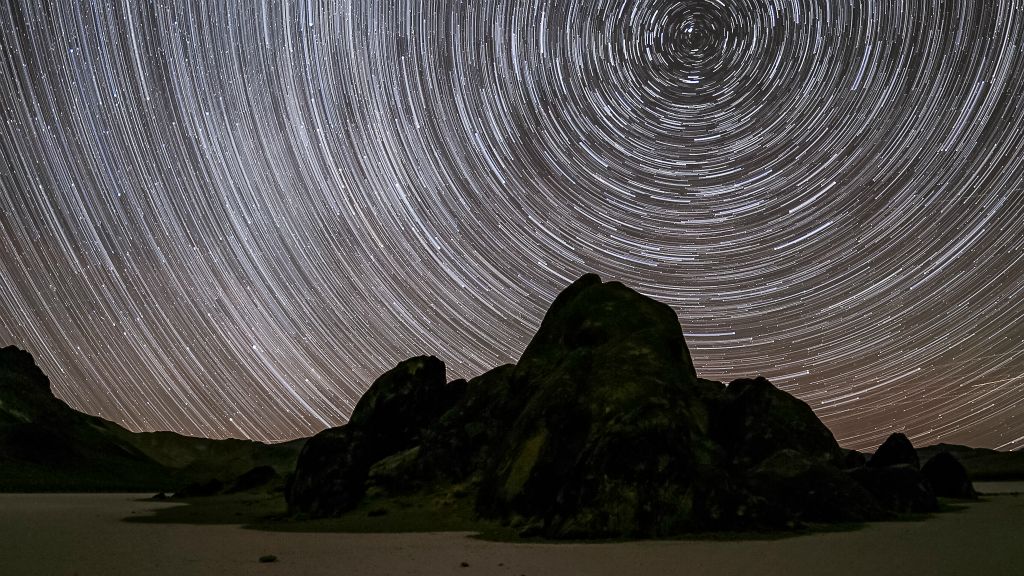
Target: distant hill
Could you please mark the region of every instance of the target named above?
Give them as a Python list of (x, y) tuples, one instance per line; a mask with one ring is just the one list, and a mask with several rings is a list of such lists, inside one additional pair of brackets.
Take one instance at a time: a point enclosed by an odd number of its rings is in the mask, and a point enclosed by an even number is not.
[(917, 451), (922, 462), (941, 452), (948, 452), (952, 454), (961, 462), (973, 481), (987, 481), (1020, 480), (1024, 479), (1024, 452), (1008, 452), (950, 444), (938, 444), (917, 449)]
[(28, 352), (10, 346), (0, 349), (0, 491), (175, 491), (187, 484), (215, 479), (227, 482), (258, 466), (271, 466), (283, 475), (292, 470), (305, 439), (280, 444), (269, 445), (247, 440), (217, 440), (189, 437), (170, 432), (133, 433), (112, 422), (74, 410), (52, 394), (49, 381)]

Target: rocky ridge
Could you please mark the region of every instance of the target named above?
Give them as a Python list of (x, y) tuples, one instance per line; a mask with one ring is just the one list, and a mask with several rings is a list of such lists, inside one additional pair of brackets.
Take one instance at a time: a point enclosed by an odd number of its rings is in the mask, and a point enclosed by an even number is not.
[[(0, 491), (176, 491), (190, 483), (213, 481), (227, 483), (259, 466), (273, 465), (282, 474), (290, 471), (304, 440), (276, 445), (268, 445), (247, 440), (216, 440), (183, 436), (172, 432), (132, 432), (112, 422), (74, 410), (52, 393), (49, 380), (28, 352), (9, 345), (0, 349)], [(251, 485), (255, 480), (251, 475), (240, 479)]]
[[(736, 380), (728, 385), (698, 378), (673, 309), (621, 285), (587, 274), (564, 290), (552, 304), (536, 334), (517, 364), (499, 367), (469, 381), (446, 382), (445, 365), (433, 356), (404, 361), (376, 381), (357, 405), (348, 424), (311, 437), (301, 453), (286, 495), (291, 513), (318, 517), (342, 515), (368, 497), (424, 493), (450, 488), (473, 499), (473, 513), (518, 527), (521, 535), (560, 538), (662, 537), (695, 531), (776, 528), (811, 522), (844, 522), (880, 519), (907, 512), (927, 512), (938, 509), (932, 482), (907, 455), (907, 438), (892, 437), (868, 462), (859, 454), (844, 450), (806, 404), (761, 378)], [(950, 483), (969, 495), (958, 475)], [(956, 475), (947, 462), (938, 472)]]

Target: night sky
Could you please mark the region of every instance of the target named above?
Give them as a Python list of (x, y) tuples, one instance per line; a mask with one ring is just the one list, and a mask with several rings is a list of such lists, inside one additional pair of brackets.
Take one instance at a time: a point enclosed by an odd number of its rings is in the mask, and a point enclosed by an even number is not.
[(518, 358), (556, 293), (589, 270), (670, 304), (677, 311), (701, 377), (724, 380), (761, 374), (809, 403), (847, 447), (873, 447), (892, 431), (905, 431), (918, 445), (942, 441), (1008, 449), (1024, 444), (1024, 0), (521, 0), (153, 1), (9, 0), (0, 8), (0, 341), (33, 351), (59, 395), (75, 407), (139, 430), (166, 429), (197, 435), (283, 441), (341, 423), (375, 377), (409, 356), (434, 353), (449, 365), (449, 377), (469, 377)]

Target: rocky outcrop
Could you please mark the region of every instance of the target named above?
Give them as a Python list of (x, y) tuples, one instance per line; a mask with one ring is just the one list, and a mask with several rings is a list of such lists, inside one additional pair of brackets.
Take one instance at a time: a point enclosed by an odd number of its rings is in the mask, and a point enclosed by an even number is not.
[(498, 447), (502, 445), (516, 400), (512, 386), (512, 379), (515, 372), (515, 365), (507, 364), (491, 370), (482, 375), (472, 379), (465, 385), (465, 394), (434, 425), (425, 430), (418, 457), (421, 479), (456, 483), (469, 479), (479, 480), (484, 470), (490, 469)]
[(378, 379), (357, 406), (348, 425), (323, 432), (309, 441), (299, 460), (288, 496), (291, 511), (319, 516), (341, 514), (367, 499), (415, 492), (437, 494), (448, 490), (475, 493), (475, 513), (520, 527), (523, 535), (559, 538), (654, 537), (703, 530), (792, 526), (807, 522), (848, 522), (881, 518), (894, 513), (932, 510), (936, 502), (927, 482), (909, 461), (906, 437), (889, 440), (866, 467), (860, 454), (843, 451), (809, 406), (761, 378), (736, 380), (727, 385), (697, 378), (676, 314), (668, 307), (619, 284), (587, 274), (560, 293), (517, 364), (499, 367), (467, 382), (444, 383), (444, 366), (436, 359), (413, 359)]
[(752, 495), (750, 516), (754, 518), (753, 527), (784, 526), (808, 522), (856, 522), (886, 518), (886, 512), (863, 486), (846, 473), (830, 463), (813, 460), (795, 450), (785, 449), (776, 452), (744, 476), (747, 480), (748, 491)]
[(910, 466), (915, 469), (919, 469), (919, 461), (917, 453), (909, 439), (903, 433), (892, 433), (869, 459), (867, 463), (867, 467), (877, 468), (900, 465)]
[(959, 460), (949, 452), (940, 452), (928, 460), (921, 469), (922, 475), (930, 484), (936, 496), (963, 499), (976, 499), (977, 495), (966, 470)]
[(50, 432), (58, 432), (53, 428), (61, 426), (61, 421), (73, 412), (64, 402), (56, 398), (51, 392), (49, 379), (36, 364), (31, 354), (14, 346), (0, 347), (0, 408), (0, 424), (32, 424), (47, 427)]
[(561, 537), (671, 534), (705, 524), (712, 512), (707, 506), (718, 486), (708, 482), (717, 464), (714, 445), (708, 440), (709, 414), (694, 392), (696, 375), (675, 313), (667, 306), (642, 296), (618, 283), (603, 283), (591, 274), (571, 285), (555, 301), (511, 376), (512, 391), (501, 419), (506, 431), (483, 478), (478, 505), (484, 514), (522, 518), (546, 537)]
[(908, 465), (897, 465), (893, 466), (877, 467), (868, 466), (851, 471), (850, 475), (867, 490), (884, 510), (897, 514), (934, 512), (938, 510), (938, 501), (928, 482), (918, 470)]
[(716, 419), (715, 437), (737, 463), (754, 467), (780, 450), (794, 451), (813, 462), (834, 463), (841, 461), (842, 452), (832, 433), (816, 416), (806, 403), (778, 389), (764, 378), (734, 380), (726, 389), (723, 402)]
[(869, 492), (884, 510), (894, 513), (928, 513), (938, 510), (938, 501), (930, 483), (920, 471), (917, 453), (909, 439), (903, 433), (895, 433), (890, 435), (868, 460), (865, 466), (851, 470), (848, 473)]
[(856, 450), (844, 449), (841, 466), (844, 470), (856, 469), (867, 465), (867, 457), (862, 453)]
[(437, 358), (424, 356), (405, 361), (378, 378), (358, 403), (347, 425), (323, 431), (308, 440), (299, 456), (294, 475), (287, 491), (288, 508), (295, 513), (304, 513), (316, 517), (337, 515), (355, 507), (364, 495), (370, 468), (377, 461), (418, 444), (423, 430), (438, 419), (464, 391), (466, 383), (459, 381), (447, 386), (445, 365)]
[(376, 450), (387, 454), (417, 442), (421, 431), (435, 420), (452, 405), (454, 399), (462, 395), (459, 383), (453, 383), (454, 390), (449, 390), (446, 381), (446, 369), (444, 363), (432, 356), (423, 356), (404, 361), (377, 379), (358, 402), (348, 423), (348, 428), (357, 428), (367, 431), (373, 431)]

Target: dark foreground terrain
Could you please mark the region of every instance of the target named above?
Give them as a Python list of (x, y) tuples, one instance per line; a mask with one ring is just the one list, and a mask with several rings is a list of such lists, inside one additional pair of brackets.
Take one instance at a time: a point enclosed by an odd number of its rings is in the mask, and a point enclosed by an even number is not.
[[(246, 530), (232, 525), (146, 524), (122, 522), (123, 517), (137, 518), (181, 505), (137, 501), (134, 495), (90, 494), (0, 494), (0, 575), (25, 576), (44, 574), (210, 576), (275, 574), (372, 576), (385, 574), (531, 576), (566, 574), (620, 576), (624, 574), (700, 574), (706, 576), (745, 574), (771, 576), (897, 574), (904, 576), (952, 576), (956, 575), (1019, 576), (1024, 565), (1024, 548), (1019, 545), (1024, 509), (1024, 497), (1001, 496), (964, 504), (962, 510), (921, 521), (872, 523), (858, 530), (809, 534), (779, 539), (715, 539), (574, 544), (514, 543), (479, 540), (462, 533), (338, 534)], [(261, 556), (276, 556), (274, 563), (259, 563)]]

